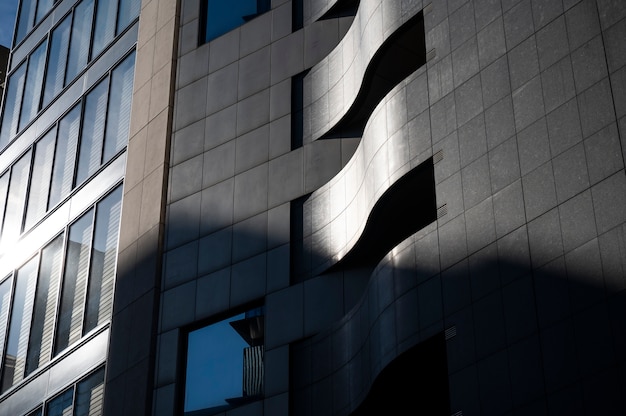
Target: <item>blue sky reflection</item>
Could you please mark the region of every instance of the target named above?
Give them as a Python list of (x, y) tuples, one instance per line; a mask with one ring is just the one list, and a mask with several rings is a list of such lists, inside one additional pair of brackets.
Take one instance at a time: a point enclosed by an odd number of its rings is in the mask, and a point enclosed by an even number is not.
[(18, 0), (0, 0), (0, 45), (10, 47), (15, 23), (15, 19), (17, 11), (18, 4)]
[(243, 359), (243, 348), (249, 346), (231, 326), (229, 322), (245, 318), (243, 313), (225, 320), (189, 333), (185, 393), (185, 411), (187, 412), (195, 410), (228, 405), (226, 398), (242, 397)]

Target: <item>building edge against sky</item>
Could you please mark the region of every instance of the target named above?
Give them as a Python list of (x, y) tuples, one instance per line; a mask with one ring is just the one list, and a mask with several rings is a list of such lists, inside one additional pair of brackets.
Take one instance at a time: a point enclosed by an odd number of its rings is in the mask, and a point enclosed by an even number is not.
[[(398, 413), (407, 407), (432, 414), (620, 414), (626, 410), (626, 209), (625, 143), (626, 115), (626, 4), (609, 0), (359, 0), (284, 0), (240, 2), (240, 10), (218, 0), (37, 1), (21, 5), (0, 124), (0, 415), (56, 415), (73, 408), (76, 414), (137, 415), (322, 415)], [(235, 387), (202, 404), (192, 398), (214, 394), (232, 375)], [(219, 34), (212, 30), (217, 15), (225, 25)]]

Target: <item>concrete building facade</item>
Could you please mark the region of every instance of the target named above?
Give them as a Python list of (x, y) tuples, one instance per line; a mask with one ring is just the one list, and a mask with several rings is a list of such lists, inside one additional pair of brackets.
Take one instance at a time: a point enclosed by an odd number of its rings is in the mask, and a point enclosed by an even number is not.
[(0, 202), (3, 212), (0, 245), (0, 414), (49, 416), (72, 410), (76, 414), (135, 415), (312, 415), (425, 414), (455, 415), (620, 414), (626, 410), (626, 177), (625, 173), (626, 85), (626, 4), (618, 0), (274, 0), (228, 2), (224, 0), (27, 1), (23, 0), (16, 27), (0, 128)]

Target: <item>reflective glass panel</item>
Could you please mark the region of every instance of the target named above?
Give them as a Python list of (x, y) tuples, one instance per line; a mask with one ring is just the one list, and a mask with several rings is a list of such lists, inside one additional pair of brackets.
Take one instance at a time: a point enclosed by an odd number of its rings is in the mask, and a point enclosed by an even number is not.
[(92, 54), (92, 58), (97, 56), (113, 39), (115, 35), (116, 18), (117, 10), (117, 1), (99, 1), (97, 5), (95, 25)]
[(46, 51), (47, 46), (47, 42), (43, 42), (29, 57), (28, 67), (25, 86), (19, 125), (20, 130), (31, 121), (38, 112), (43, 83)]
[(7, 326), (8, 322), (12, 280), (13, 279), (9, 278), (4, 280), (4, 282), (0, 283), (0, 359), (4, 356), (5, 340)]
[(23, 379), (25, 374), (25, 366), (28, 343), (28, 336), (31, 320), (37, 276), (38, 257), (35, 257), (25, 265), (17, 271), (16, 282), (7, 344), (3, 363), (1, 392), (3, 392)]
[(71, 16), (67, 16), (57, 27), (52, 33), (50, 49), (48, 60), (48, 65), (45, 84), (42, 106), (46, 106), (61, 90), (64, 86), (64, 77), (67, 60), (67, 52), (69, 45)]
[(72, 188), (79, 133), (80, 129), (80, 104), (71, 110), (59, 123), (57, 141), (50, 194), (48, 207), (52, 208), (68, 195)]
[(11, 170), (11, 176), (9, 184), (9, 189), (6, 207), (6, 212), (2, 232), (0, 244), (0, 249), (5, 249), (7, 245), (14, 244), (20, 233), (21, 228), (27, 188), (27, 183), (29, 175), (31, 154), (30, 151), (17, 162), (13, 166)]
[(69, 416), (72, 414), (73, 388), (68, 389), (60, 395), (49, 402), (46, 407), (46, 416)]
[(31, 179), (25, 224), (25, 229), (29, 227), (45, 214), (47, 209), (48, 193), (52, 171), (56, 133), (56, 129), (52, 129), (42, 138), (36, 143), (32, 175)]
[(22, 0), (20, 2), (20, 8), (18, 25), (18, 29), (16, 35), (15, 44), (19, 43), (24, 37), (28, 31), (33, 25), (34, 20), (35, 16), (36, 6), (37, 5), (36, 1)]
[(255, 17), (269, 10), (270, 6), (269, 0), (240, 0), (235, 2), (227, 0), (205, 0), (202, 4), (204, 15), (201, 30), (201, 40), (207, 42), (241, 25)]
[(258, 308), (188, 333), (184, 409), (186, 413), (206, 409), (202, 414), (213, 414), (261, 398), (263, 391), (263, 377), (264, 329), (263, 308)]
[(103, 163), (109, 160), (125, 147), (128, 141), (128, 135), (130, 120), (134, 74), (134, 68), (135, 54), (133, 53), (120, 64), (112, 73), (109, 97), (109, 113), (107, 119), (105, 145), (104, 150)]
[[(0, 177), (0, 232), (2, 228), (4, 214), (5, 212), (5, 208), (7, 200), (8, 182), (10, 175), (10, 170)], [(1, 236), (0, 239), (1, 241)]]
[(93, 208), (69, 228), (69, 238), (67, 244), (61, 299), (56, 334), (55, 355), (63, 350), (81, 338), (84, 301), (90, 257), (90, 245), (92, 232)]
[(2, 126), (0, 132), (0, 149), (4, 148), (9, 142), (17, 131), (18, 121), (20, 108), (20, 104), (22, 101), (24, 83), (26, 76), (26, 64), (24, 63), (9, 77), (5, 96), (3, 110)]
[(84, 0), (75, 8), (72, 26), (72, 31), (66, 77), (65, 78), (65, 85), (69, 84), (80, 72), (86, 68), (89, 58), (89, 48), (91, 37), (91, 32), (93, 17), (93, 0)]
[(141, 4), (141, 0), (119, 0), (119, 18), (117, 34), (121, 33), (139, 14)]
[(102, 404), (103, 404), (104, 377), (104, 368), (102, 368), (77, 385), (74, 416), (94, 416), (101, 415), (103, 412)]
[(96, 217), (95, 230), (92, 251), (91, 270), (89, 278), (88, 294), (84, 333), (86, 333), (100, 324), (110, 319), (112, 309), (113, 293), (113, 287), (115, 271), (119, 227), (121, 212), (122, 187), (118, 187), (115, 191), (102, 200), (96, 207)]
[(79, 154), (78, 165), (75, 184), (77, 186), (94, 173), (101, 165), (103, 139), (106, 115), (108, 84), (108, 79), (106, 79), (87, 95), (84, 112)]
[(41, 259), (33, 316), (33, 322), (31, 327), (26, 368), (27, 375), (49, 361), (52, 348), (53, 333), (55, 314), (61, 270), (63, 250), (63, 233), (42, 250)]
[(39, 22), (50, 10), (53, 4), (53, 0), (38, 0), (37, 10), (35, 22)]

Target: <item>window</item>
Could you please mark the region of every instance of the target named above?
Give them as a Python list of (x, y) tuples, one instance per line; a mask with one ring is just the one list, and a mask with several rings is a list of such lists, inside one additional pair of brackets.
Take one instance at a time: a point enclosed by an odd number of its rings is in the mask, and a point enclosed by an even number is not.
[(45, 416), (63, 416), (67, 415), (82, 416), (98, 415), (102, 414), (102, 410), (104, 387), (104, 368), (101, 368), (84, 380), (66, 390), (46, 404)]
[(0, 284), (0, 355), (2, 362), (0, 369), (0, 393), (4, 392), (21, 381), (38, 368), (50, 361), (52, 357), (78, 341), (90, 331), (107, 322), (111, 317), (118, 235), (121, 213), (122, 187), (118, 186), (38, 252), (26, 263)]
[(240, 0), (236, 2), (228, 0), (203, 0), (201, 3), (201, 20), (199, 34), (199, 43), (202, 44), (210, 41), (241, 25), (257, 16), (266, 12), (270, 9), (270, 0)]
[(264, 366), (263, 362), (264, 350), (264, 307), (259, 307), (190, 332), (187, 339), (187, 355), (184, 408), (185, 414), (198, 410), (206, 410), (202, 414), (212, 414), (262, 398), (263, 390)]
[[(0, 150), (8, 144), (14, 136), (31, 122), (40, 110), (46, 106), (87, 67), (88, 63), (101, 52), (139, 16), (140, 0), (99, 1), (91, 0), (82, 0), (56, 25), (49, 36), (40, 43), (8, 78), (4, 114), (0, 131)], [(52, 0), (39, 0), (39, 7), (36, 1), (22, 1), (21, 12), (18, 25), (18, 34), (25, 23), (21, 21), (25, 19), (31, 22), (30, 29), (36, 8), (39, 13), (41, 5), (45, 6), (47, 12), (52, 5)]]

